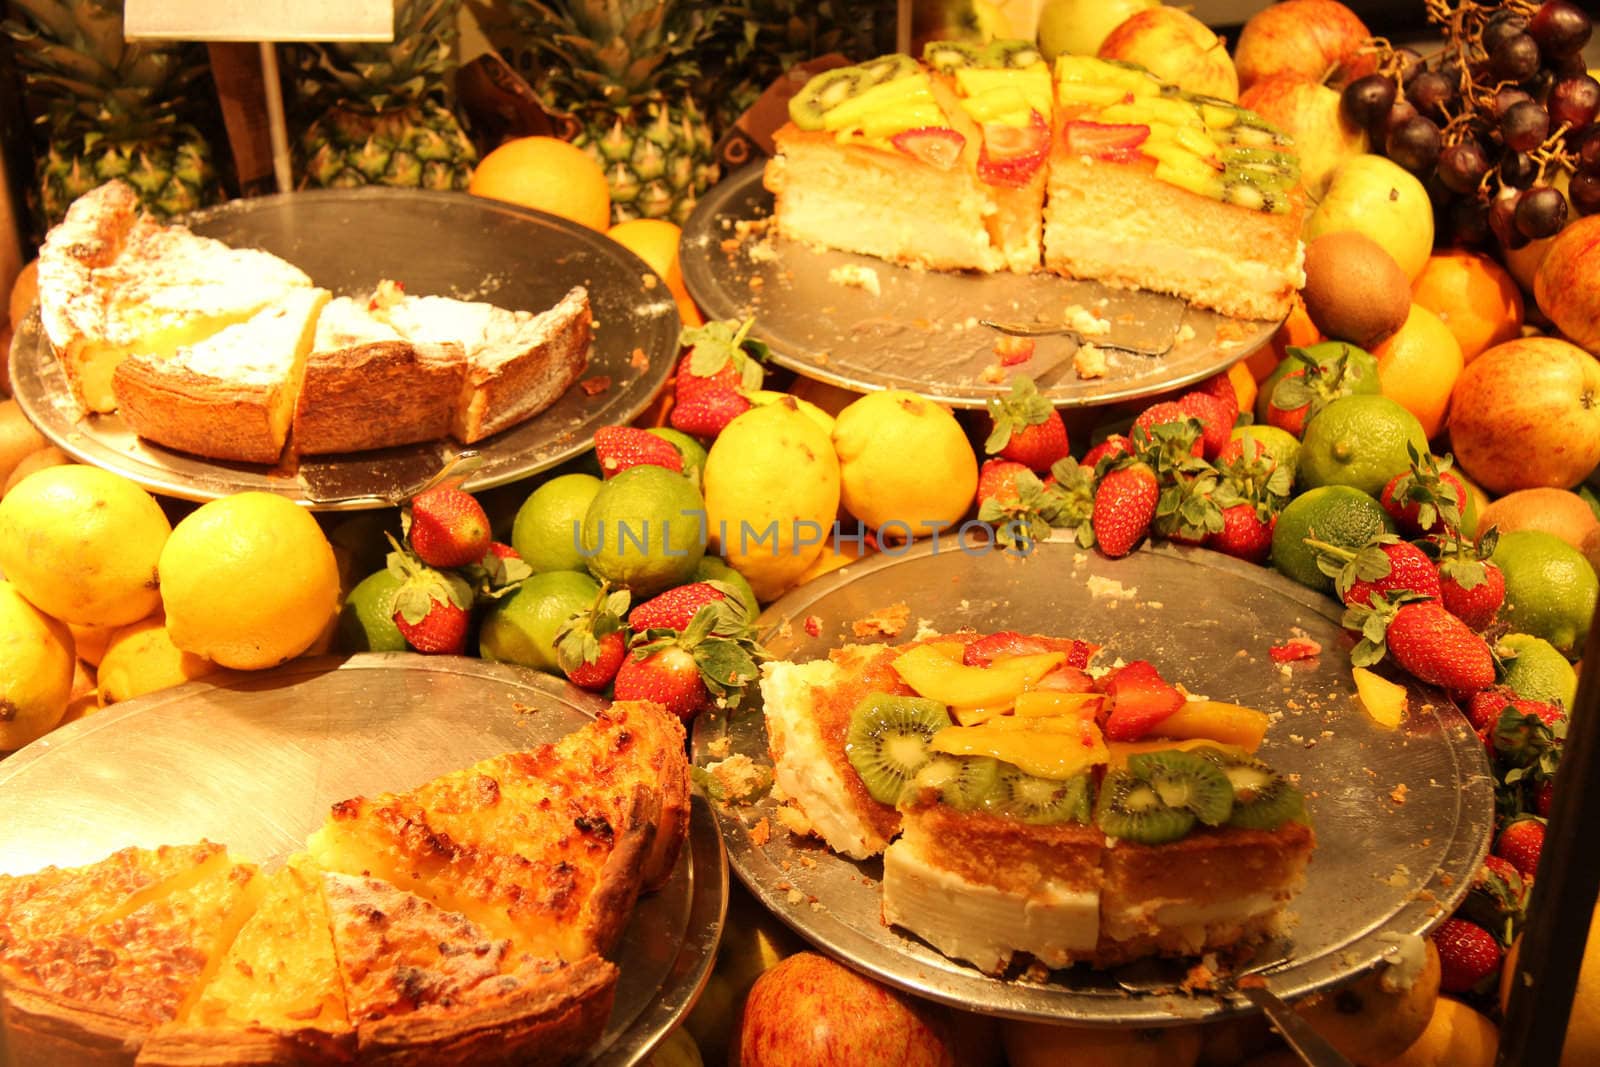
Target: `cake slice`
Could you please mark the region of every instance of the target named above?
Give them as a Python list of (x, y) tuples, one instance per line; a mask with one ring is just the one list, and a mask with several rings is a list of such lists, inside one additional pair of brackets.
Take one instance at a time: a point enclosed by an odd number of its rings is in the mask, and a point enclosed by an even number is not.
[(320, 313), (331, 296), (326, 289), (299, 288), (243, 321), (163, 357), (137, 352), (119, 362), (111, 379), (118, 409), (137, 435), (170, 448), (213, 459), (264, 464), (275, 463), (284, 451)]

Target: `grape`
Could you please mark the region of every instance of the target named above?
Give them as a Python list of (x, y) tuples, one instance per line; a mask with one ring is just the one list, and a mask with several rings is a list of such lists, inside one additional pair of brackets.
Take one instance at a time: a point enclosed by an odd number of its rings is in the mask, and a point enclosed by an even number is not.
[(1548, 134), (1550, 125), (1548, 112), (1533, 101), (1523, 101), (1512, 105), (1500, 119), (1500, 130), (1506, 147), (1518, 152), (1528, 152), (1538, 147)]
[(1490, 71), (1497, 79), (1520, 82), (1533, 76), (1540, 69), (1540, 56), (1538, 46), (1530, 35), (1523, 33), (1508, 38), (1501, 42), (1489, 53)]
[(1491, 235), (1486, 209), (1474, 198), (1455, 199), (1449, 206), (1446, 220), (1451, 242), (1459, 246), (1480, 246), (1486, 244)]
[(1414, 77), (1406, 89), (1406, 96), (1422, 115), (1435, 120), (1445, 119), (1447, 109), (1456, 101), (1457, 83), (1441, 71), (1423, 71)]
[(1568, 209), (1566, 198), (1560, 191), (1548, 186), (1537, 186), (1522, 193), (1515, 208), (1514, 217), (1516, 228), (1530, 239), (1538, 239), (1554, 235), (1565, 225)]
[(1583, 53), (1579, 52), (1568, 56), (1558, 57), (1552, 61), (1547, 61), (1549, 68), (1556, 78), (1576, 77), (1587, 73), (1587, 64)]
[(1575, 158), (1575, 164), (1578, 171), (1600, 175), (1600, 125), (1592, 125), (1579, 133), (1575, 139), (1569, 139), (1567, 147)]
[(1424, 117), (1416, 115), (1390, 128), (1385, 145), (1385, 154), (1392, 160), (1413, 173), (1422, 174), (1433, 168), (1440, 156), (1442, 143), (1441, 131), (1435, 123)]
[(1533, 100), (1532, 96), (1522, 89), (1512, 86), (1505, 86), (1496, 91), (1493, 106), (1493, 117), (1498, 121), (1510, 107), (1519, 102)]
[(1444, 149), (1438, 157), (1437, 167), (1439, 180), (1449, 189), (1460, 194), (1473, 193), (1490, 167), (1489, 161), (1481, 145), (1474, 140), (1467, 139)]
[(1385, 119), (1373, 130), (1374, 140), (1381, 141), (1386, 140), (1390, 132), (1403, 123), (1418, 116), (1418, 111), (1408, 100), (1398, 95)]
[(1481, 41), (1483, 49), (1487, 52), (1491, 52), (1506, 40), (1526, 32), (1529, 24), (1525, 17), (1502, 11), (1497, 13), (1487, 23), (1483, 31)]
[(1550, 57), (1563, 57), (1579, 52), (1588, 41), (1592, 31), (1591, 19), (1579, 8), (1566, 0), (1547, 0), (1535, 14), (1528, 26), (1528, 32), (1543, 54)]
[(1373, 127), (1380, 119), (1386, 118), (1395, 101), (1397, 93), (1394, 80), (1381, 74), (1369, 74), (1347, 84), (1341, 94), (1341, 111), (1345, 118), (1353, 124), (1363, 128)]
[(1494, 200), (1489, 209), (1488, 218), (1489, 227), (1503, 246), (1512, 250), (1525, 246), (1529, 240), (1515, 225), (1516, 208), (1522, 194), (1517, 193), (1510, 195), (1503, 195)]
[(1600, 82), (1586, 74), (1579, 77), (1564, 78), (1554, 83), (1546, 105), (1551, 122), (1557, 125), (1565, 124), (1572, 130), (1579, 130), (1591, 125), (1600, 109)]
[(1528, 154), (1521, 152), (1507, 152), (1502, 155), (1499, 166), (1500, 179), (1507, 186), (1520, 189), (1531, 185), (1537, 173), (1537, 166)]
[(1409, 47), (1401, 47), (1393, 51), (1393, 59), (1397, 67), (1397, 72), (1402, 84), (1407, 84), (1417, 74), (1425, 68), (1423, 58), (1419, 52)]
[(1581, 214), (1588, 215), (1600, 212), (1600, 175), (1586, 172), (1581, 172), (1571, 177), (1568, 194), (1573, 207)]

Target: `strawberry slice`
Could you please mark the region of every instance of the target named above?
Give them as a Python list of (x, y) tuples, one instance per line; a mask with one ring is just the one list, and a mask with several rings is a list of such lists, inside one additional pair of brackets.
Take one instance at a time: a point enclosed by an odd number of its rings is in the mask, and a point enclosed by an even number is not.
[(1161, 678), (1154, 667), (1146, 661), (1133, 661), (1105, 680), (1104, 688), (1110, 699), (1110, 711), (1104, 726), (1104, 737), (1111, 741), (1136, 741), (1148, 735), (1160, 723), (1177, 711), (1184, 703), (1183, 694)]
[(956, 130), (945, 127), (920, 127), (906, 130), (894, 136), (890, 141), (897, 149), (919, 160), (942, 170), (952, 169), (959, 160), (966, 143), (965, 137)]
[(990, 184), (1017, 186), (1026, 185), (1048, 156), (1051, 138), (1048, 123), (1037, 110), (1032, 110), (1029, 125), (1021, 126), (992, 122), (982, 124), (984, 138), (978, 164), (978, 176)]
[(1142, 158), (1138, 148), (1150, 135), (1150, 127), (1142, 125), (1105, 124), (1083, 121), (1070, 121), (1063, 126), (1063, 140), (1067, 151), (1073, 155), (1119, 162), (1134, 162)]
[(1068, 654), (1064, 666), (1082, 668), (1099, 647), (1080, 640), (1032, 634), (1022, 634), (1016, 631), (999, 631), (974, 640), (965, 646), (962, 663), (969, 666), (989, 667), (997, 656), (1037, 655), (1052, 652), (1063, 652)]

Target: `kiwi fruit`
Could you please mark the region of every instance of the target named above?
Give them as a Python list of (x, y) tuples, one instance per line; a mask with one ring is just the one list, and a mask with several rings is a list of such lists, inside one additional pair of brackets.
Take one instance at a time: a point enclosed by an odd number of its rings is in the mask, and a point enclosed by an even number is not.
[(983, 66), (1022, 69), (1044, 61), (1042, 54), (1033, 42), (1020, 39), (996, 39), (982, 48)]
[(863, 698), (853, 711), (845, 743), (846, 755), (874, 799), (886, 804), (895, 804), (905, 787), (932, 757), (929, 742), (934, 733), (952, 724), (946, 706), (935, 700), (874, 692)]
[(997, 760), (987, 757), (962, 757), (935, 753), (913, 778), (908, 790), (936, 790), (941, 802), (962, 811), (977, 809), (994, 791), (999, 781), (1000, 765)]
[(1190, 811), (1168, 807), (1153, 784), (1125, 769), (1112, 769), (1106, 773), (1101, 783), (1094, 809), (1094, 823), (1109, 836), (1151, 845), (1164, 843), (1180, 839), (1195, 825), (1196, 818)]
[(1309, 319), (1327, 337), (1352, 343), (1370, 351), (1402, 326), (1411, 310), (1411, 291), (1408, 276), (1390, 254), (1372, 238), (1354, 230), (1344, 230), (1321, 235), (1307, 245), (1304, 264), (1306, 282), (1302, 294)]
[(983, 53), (978, 46), (966, 42), (935, 40), (925, 44), (922, 60), (940, 74), (947, 74), (956, 69), (968, 67), (978, 67), (984, 65)]
[(903, 54), (891, 53), (868, 60), (847, 69), (855, 72), (860, 76), (862, 89), (917, 72), (921, 69), (915, 59)]
[(1234, 792), (1234, 806), (1227, 820), (1227, 825), (1248, 829), (1274, 830), (1288, 821), (1305, 821), (1304, 801), (1301, 792), (1262, 762), (1245, 756), (1208, 747), (1194, 750), (1191, 754), (1213, 763), (1220, 768), (1231, 784)]
[(814, 76), (788, 103), (789, 116), (798, 128), (809, 130), (823, 130), (823, 115), (844, 100), (854, 97), (871, 84), (854, 68), (839, 68)]
[(1181, 750), (1168, 750), (1134, 755), (1128, 761), (1129, 772), (1151, 784), (1168, 807), (1189, 812), (1205, 825), (1218, 827), (1228, 819), (1234, 803), (1233, 788), (1226, 774), (1216, 762)]
[(1092, 787), (1087, 772), (1065, 780), (1045, 779), (1028, 774), (1009, 764), (1000, 764), (994, 787), (984, 801), (985, 808), (997, 814), (1002, 814), (1030, 824), (1047, 825), (1069, 822), (1090, 823), (1092, 811)]

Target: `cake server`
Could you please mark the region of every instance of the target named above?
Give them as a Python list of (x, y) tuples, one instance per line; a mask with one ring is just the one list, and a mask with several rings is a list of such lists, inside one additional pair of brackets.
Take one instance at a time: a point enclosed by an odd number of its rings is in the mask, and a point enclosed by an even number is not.
[(1152, 322), (1147, 319), (1136, 324), (1139, 337), (1120, 336), (1087, 336), (1068, 322), (1061, 321), (1009, 322), (988, 318), (979, 319), (979, 324), (1003, 334), (1020, 337), (1065, 336), (1081, 346), (1088, 344), (1098, 348), (1118, 351), (1151, 358), (1165, 357), (1176, 346), (1187, 307), (1182, 301), (1164, 301), (1161, 321)]

